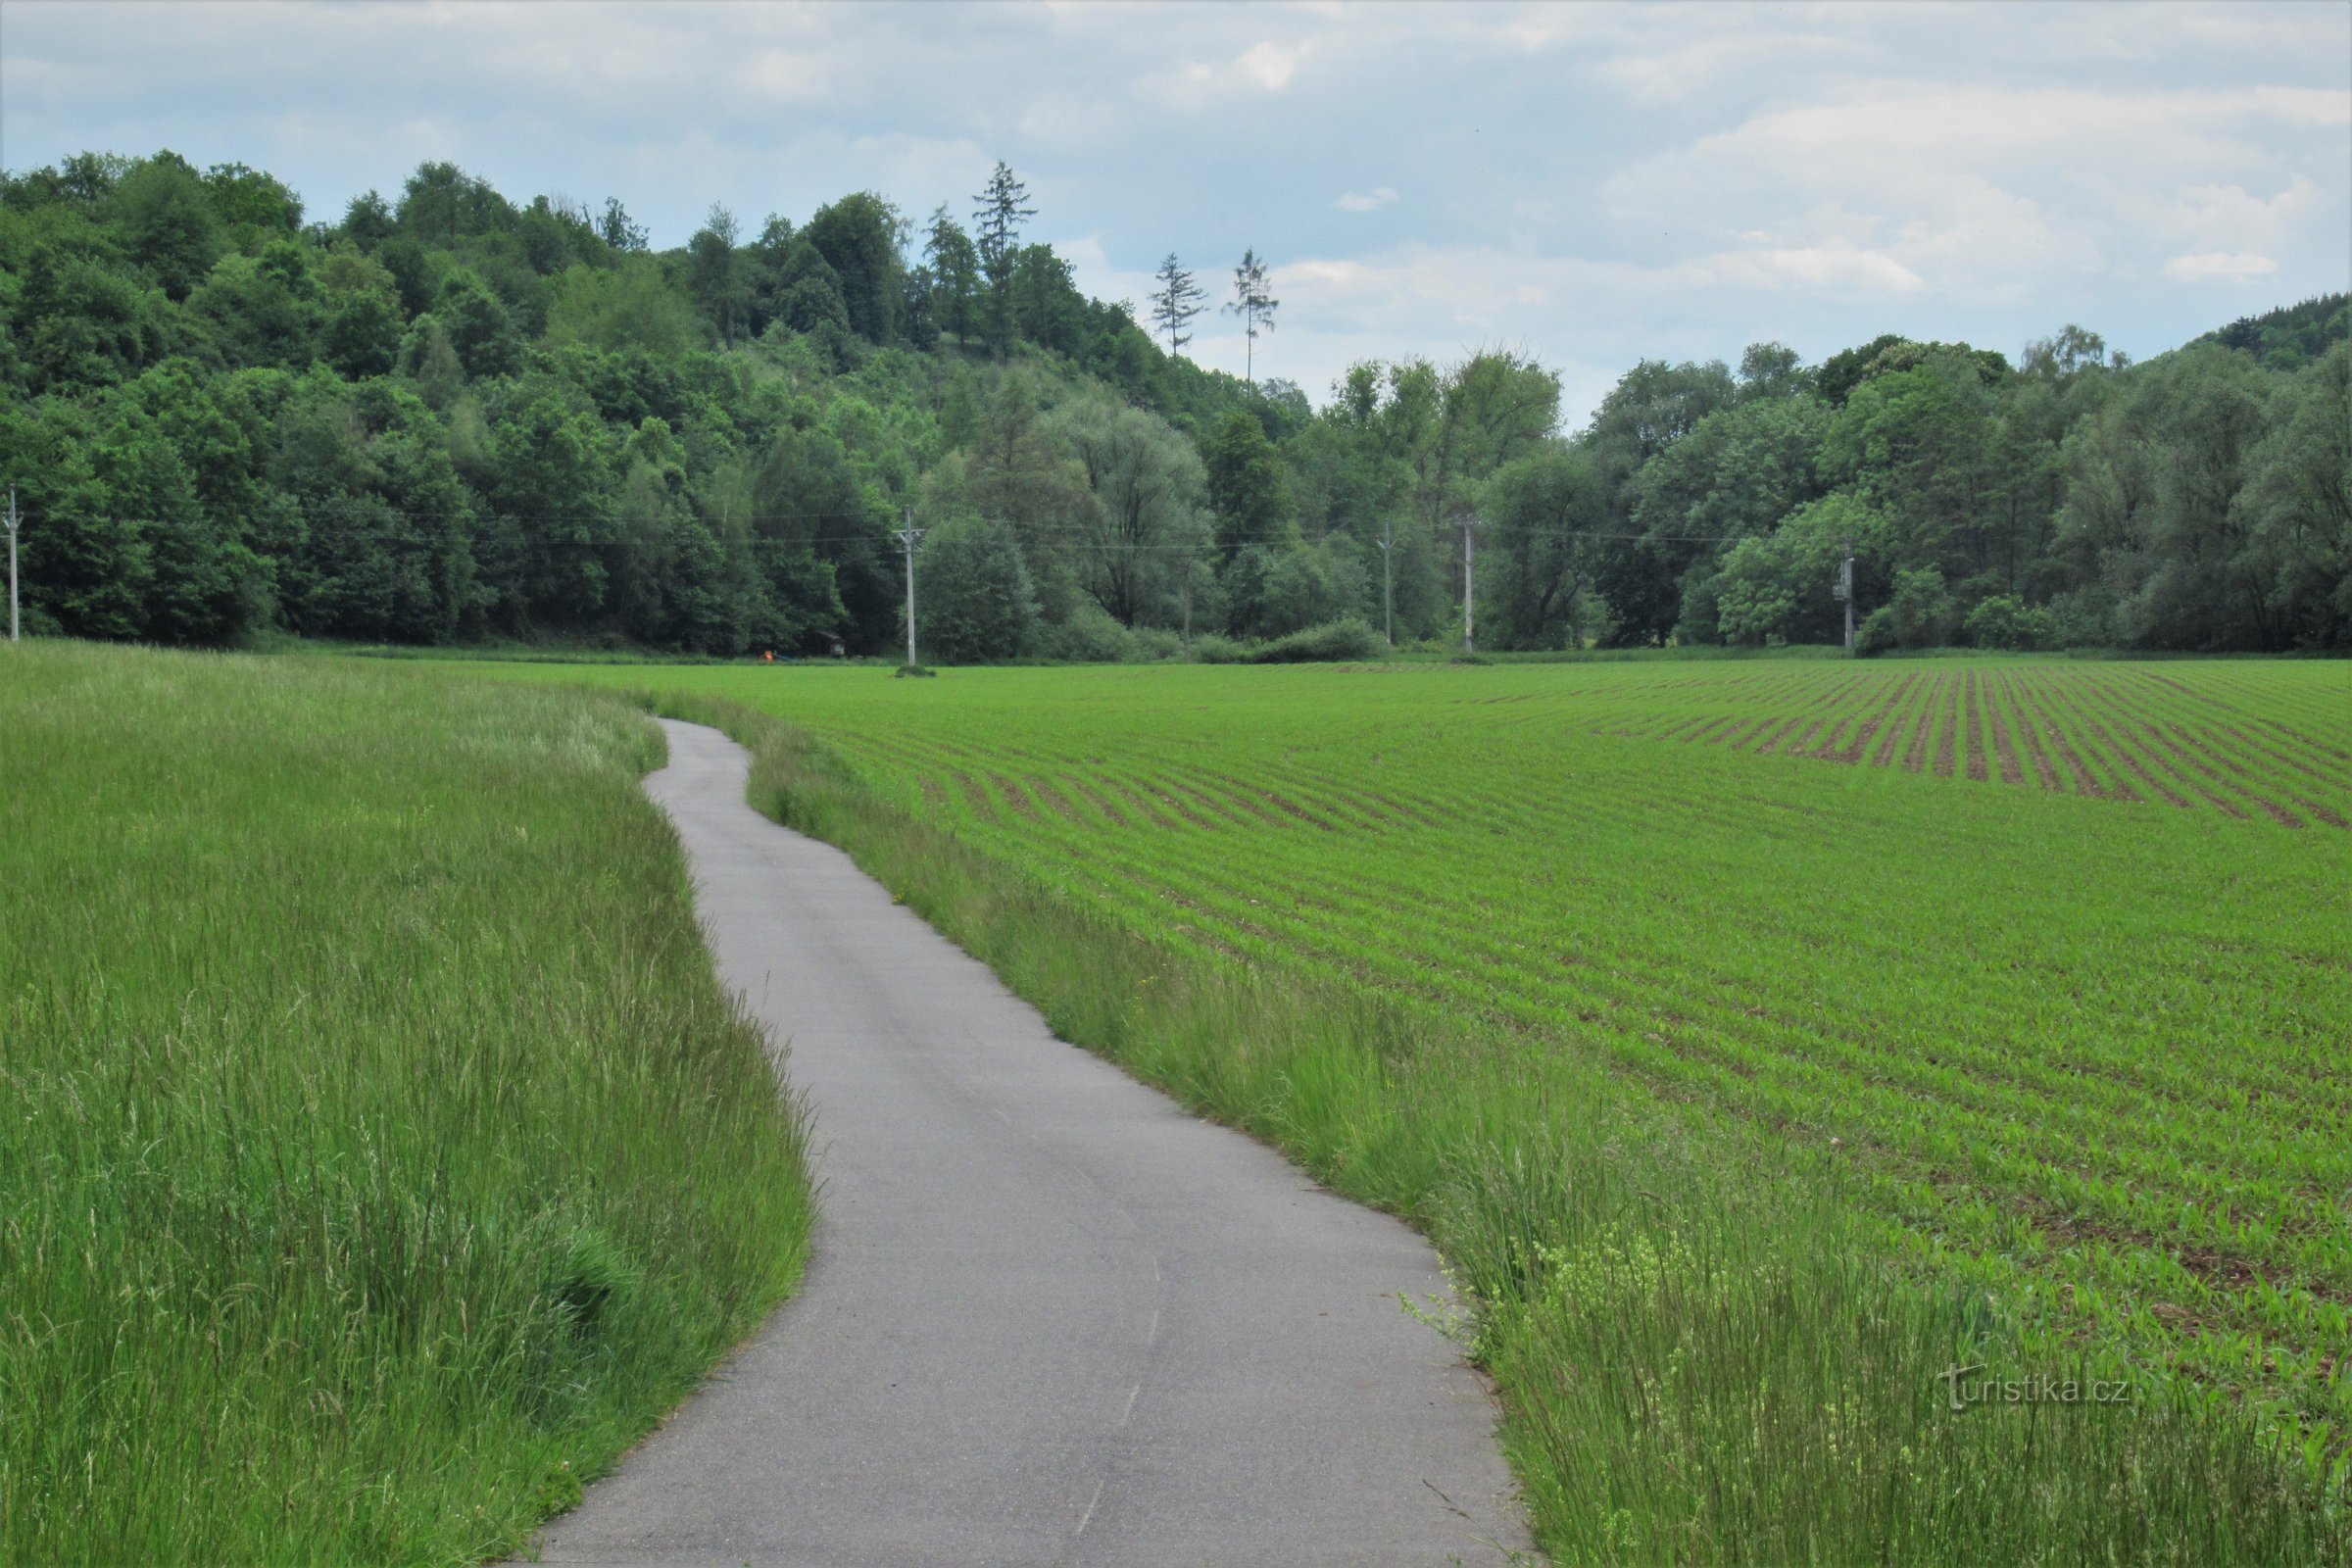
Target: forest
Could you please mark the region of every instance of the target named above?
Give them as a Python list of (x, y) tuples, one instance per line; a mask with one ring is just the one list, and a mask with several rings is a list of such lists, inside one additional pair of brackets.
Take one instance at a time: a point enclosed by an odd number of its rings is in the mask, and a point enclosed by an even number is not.
[(919, 220), (871, 191), (752, 229), (719, 206), (682, 248), (658, 253), (619, 201), (512, 200), (449, 163), (423, 164), (393, 200), (368, 192), (330, 223), (266, 172), (89, 153), (0, 180), (0, 473), (19, 503), (27, 631), (216, 647), (279, 636), (430, 645), (515, 641), (730, 655), (881, 654), (903, 636), (903, 527), (921, 530), (914, 560), (925, 660), (1233, 658), (1286, 637), (1336, 650), (1459, 639), (1463, 532), (1472, 534), (1479, 645), (1501, 650), (1838, 642), (1847, 553), (1863, 653), (1946, 646), (2279, 652), (2352, 650), (2352, 310), (2341, 293), (2246, 318), (2136, 365), (2071, 323), (2017, 353), (1883, 335), (1812, 364), (1769, 341), (1725, 362), (1635, 365), (1582, 429), (1564, 429), (1557, 374), (1519, 351), (1356, 364), (1316, 408), (1295, 383), (1203, 370), (1183, 354), (1195, 317), (1231, 310), (1261, 359), (1280, 317), (1261, 259), (1191, 272), (1171, 253), (1146, 302), (1086, 299), (1063, 257), (1025, 237), (1037, 216), (1012, 170)]

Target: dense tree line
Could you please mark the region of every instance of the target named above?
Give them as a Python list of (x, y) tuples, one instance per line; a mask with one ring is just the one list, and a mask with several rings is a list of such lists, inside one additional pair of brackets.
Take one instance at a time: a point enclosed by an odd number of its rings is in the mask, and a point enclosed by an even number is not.
[[(423, 165), (393, 200), (364, 194), (335, 222), (312, 222), (282, 182), (238, 165), (200, 171), (168, 153), (137, 161), (88, 155), (0, 180), (0, 468), (24, 507), (25, 601), (35, 625), (86, 636), (224, 644), (260, 631), (443, 644), (499, 636), (612, 639), (708, 653), (882, 651), (900, 635), (899, 517), (910, 508), (928, 533), (917, 563), (927, 638), (940, 658), (1123, 658), (1392, 618), (1399, 641), (1449, 636), (1458, 625), (1460, 525), (1477, 518), (1481, 639), (1509, 647), (1834, 639), (1836, 566), (1851, 541), (1867, 646), (2095, 644), (2212, 649), (2343, 648), (2352, 637), (2343, 297), (2250, 320), (2135, 368), (2072, 326), (2022, 356), (1885, 337), (1810, 367), (1772, 344), (1726, 365), (1638, 365), (1582, 431), (1562, 431), (1556, 376), (1515, 354), (1354, 366), (1318, 415), (1296, 386), (1202, 371), (1180, 353), (1210, 293), (1170, 254), (1141, 326), (1131, 305), (1083, 298), (1061, 257), (1024, 236), (1034, 214), (1021, 181), (1002, 165), (959, 216), (943, 203), (919, 226), (871, 191), (753, 229), (719, 207), (682, 248), (657, 254), (620, 203), (514, 202), (450, 164)], [(1221, 303), (1259, 343), (1279, 305), (1252, 251)]]

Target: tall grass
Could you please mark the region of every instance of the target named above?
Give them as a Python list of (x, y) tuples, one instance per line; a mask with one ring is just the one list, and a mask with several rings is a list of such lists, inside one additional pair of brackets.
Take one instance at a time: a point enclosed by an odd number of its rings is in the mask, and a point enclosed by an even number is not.
[(484, 686), (353, 664), (31, 645), (0, 651), (0, 1562), (466, 1562), (510, 1550), (649, 1426), (791, 1286), (810, 1220), (802, 1128), (751, 1028), (714, 983), (674, 840), (636, 787), (661, 739), (641, 714), (593, 696)]
[[(1570, 1053), (1344, 985), (1183, 957), (1008, 868), (878, 795), (806, 732), (727, 702), (667, 692), (643, 699), (662, 712), (722, 725), (754, 751), (753, 804), (782, 821), (832, 841), (1042, 1010), (1058, 1034), (1110, 1056), (1198, 1108), (1276, 1143), (1340, 1191), (1403, 1214), (1430, 1233), (1477, 1306), (1456, 1328), (1504, 1396), (1505, 1439), (1542, 1544), (1564, 1563), (2341, 1563), (2348, 1558), (2344, 1460), (2328, 1444), (2100, 1345), (2082, 1342), (2029, 1295), (1991, 1290), (1967, 1257), (1901, 1241), (1845, 1188), (1854, 1179), (1807, 1148), (1651, 1097)], [(2078, 1385), (2079, 1402), (1949, 1402), (1972, 1385), (2032, 1378)], [(2127, 1391), (2120, 1401), (2089, 1402), (2090, 1380)]]

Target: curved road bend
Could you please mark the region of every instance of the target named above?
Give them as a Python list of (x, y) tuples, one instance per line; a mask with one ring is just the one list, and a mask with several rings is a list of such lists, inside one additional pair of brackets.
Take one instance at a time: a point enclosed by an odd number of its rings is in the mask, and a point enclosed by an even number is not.
[(1399, 1311), (1396, 1297), (1444, 1292), (1434, 1253), (1402, 1224), (1326, 1193), (1265, 1147), (1193, 1116), (1103, 1061), (1056, 1040), (1033, 1009), (828, 846), (779, 827), (745, 805), (746, 755), (716, 730), (666, 721), (671, 762), (645, 781), (683, 838), (718, 970), (778, 1042), (790, 1039), (790, 1076), (816, 1111), (823, 1206), (804, 1288), (713, 1380), (540, 1540), (547, 1563), (878, 1565), (1331, 1565), (1495, 1563), (1524, 1543), (1484, 1388), (1442, 1336)]

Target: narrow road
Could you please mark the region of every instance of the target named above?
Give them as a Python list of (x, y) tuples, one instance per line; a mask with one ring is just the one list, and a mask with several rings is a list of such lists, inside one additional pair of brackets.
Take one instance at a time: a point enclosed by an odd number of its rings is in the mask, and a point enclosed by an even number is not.
[(1038, 1013), (828, 846), (777, 826), (744, 804), (746, 755), (716, 730), (666, 721), (671, 762), (645, 781), (683, 838), (719, 973), (789, 1052), (789, 1076), (815, 1109), (823, 1208), (804, 1288), (711, 1382), (540, 1541), (547, 1563), (876, 1565), (1332, 1565), (1494, 1563), (1525, 1542), (1494, 1444), (1490, 1396), (1444, 1338), (1397, 1306), (1445, 1290), (1432, 1250), (1397, 1221), (1329, 1195), (1265, 1147), (1200, 1120), (1094, 1056), (1054, 1039)]

